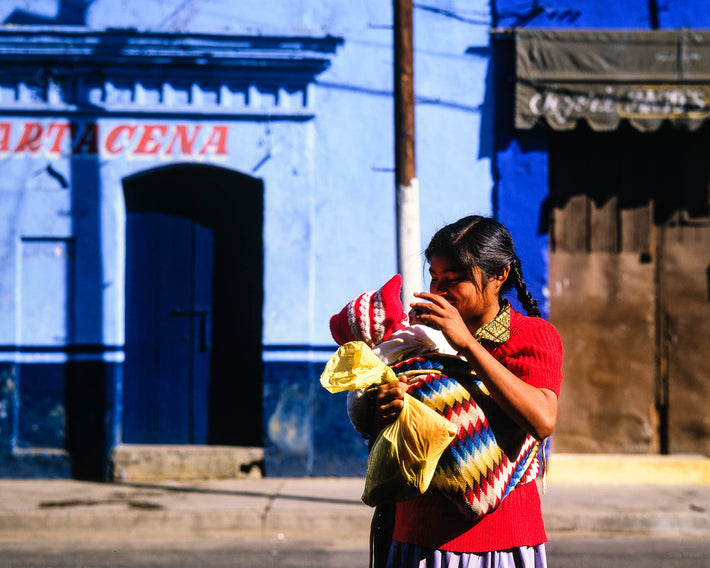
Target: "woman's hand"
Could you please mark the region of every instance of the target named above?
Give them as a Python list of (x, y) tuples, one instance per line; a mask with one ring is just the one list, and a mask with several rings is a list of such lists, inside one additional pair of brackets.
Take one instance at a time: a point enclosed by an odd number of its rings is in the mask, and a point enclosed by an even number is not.
[(416, 318), (416, 322), (428, 325), (442, 332), (450, 345), (465, 359), (488, 388), (497, 404), (517, 423), (526, 431), (541, 441), (551, 434), (556, 424), (557, 416), (557, 398), (554, 392), (548, 389), (533, 387), (516, 376), (497, 360), (479, 343), (475, 340), (470, 330), (455, 307), (440, 295), (421, 292), (413, 295), (430, 303), (418, 302), (412, 303), (411, 307), (422, 312)]
[(407, 384), (400, 381), (393, 381), (379, 386), (377, 398), (377, 406), (379, 413), (379, 417), (385, 422), (390, 422), (396, 419), (399, 415), (404, 405), (404, 398), (407, 388)]
[(457, 309), (440, 295), (422, 292), (418, 292), (413, 295), (429, 303), (417, 302), (409, 305), (419, 312), (416, 316), (415, 322), (420, 323), (441, 331), (453, 349), (460, 351), (468, 347), (474, 338)]

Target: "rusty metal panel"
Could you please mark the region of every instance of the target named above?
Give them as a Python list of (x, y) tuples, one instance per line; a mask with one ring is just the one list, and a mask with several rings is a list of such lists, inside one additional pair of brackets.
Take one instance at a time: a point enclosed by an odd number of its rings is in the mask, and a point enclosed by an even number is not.
[(564, 350), (564, 378), (554, 442), (555, 451), (566, 452), (651, 453), (658, 450), (657, 431), (654, 410), (654, 313), (653, 264), (641, 262), (638, 253), (581, 253), (553, 252), (550, 256), (550, 318), (561, 334)]
[(705, 225), (669, 227), (665, 228), (663, 280), (664, 305), (667, 321), (666, 334), (668, 365), (668, 433), (670, 453), (691, 453), (710, 454), (710, 362), (708, 355), (710, 340), (710, 222), (705, 221)]
[(588, 234), (587, 214), (588, 210), (588, 198), (584, 195), (574, 195), (569, 198), (564, 208), (554, 208), (552, 212), (553, 223), (551, 245), (553, 250), (570, 252), (575, 251), (583, 252), (587, 250)]
[(638, 252), (641, 254), (649, 255), (651, 250), (651, 240), (652, 228), (651, 209), (647, 203), (641, 206), (620, 208), (619, 213), (619, 250), (625, 252)]
[(618, 196), (612, 196), (602, 203), (597, 204), (594, 200), (591, 200), (589, 211), (589, 219), (590, 235), (589, 250), (593, 252), (616, 252), (618, 249), (618, 200)]

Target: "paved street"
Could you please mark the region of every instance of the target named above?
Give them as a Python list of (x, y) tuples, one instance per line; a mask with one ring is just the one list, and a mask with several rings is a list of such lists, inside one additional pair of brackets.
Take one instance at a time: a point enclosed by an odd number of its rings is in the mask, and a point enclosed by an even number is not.
[[(92, 483), (73, 480), (0, 480), (0, 568), (177, 568), (214, 567), (359, 568), (367, 566), (369, 528), (372, 510), (361, 503), (363, 478), (262, 478), (235, 480), (204, 480), (140, 484)], [(671, 484), (597, 485), (552, 483), (543, 500), (543, 512), (551, 540), (548, 550), (550, 568), (710, 568), (710, 484)]]
[(553, 537), (548, 545), (548, 564), (551, 568), (710, 568), (710, 541), (699, 538), (692, 539), (682, 538), (675, 539), (659, 537), (615, 538), (601, 538), (597, 536), (589, 539), (577, 536), (569, 537)]
[[(118, 541), (114, 542), (54, 541), (11, 543), (1, 543), (0, 568), (213, 568), (264, 568), (274, 566), (293, 568), (317, 567), (360, 568), (366, 567), (368, 562), (367, 543), (336, 543), (321, 541), (298, 541), (250, 539), (227, 539), (169, 540), (155, 541)], [(353, 550), (353, 544), (364, 545)]]
[[(366, 543), (359, 541), (290, 541), (278, 538), (273, 540), (257, 539), (220, 539), (94, 542), (80, 541), (54, 541), (11, 543), (1, 543), (0, 568), (227, 568), (263, 568), (275, 566), (282, 568), (363, 568), (367, 566), (368, 554)], [(554, 537), (548, 545), (548, 560), (550, 568), (706, 568), (710, 565), (710, 542), (704, 539), (630, 538), (618, 539), (610, 538)]]

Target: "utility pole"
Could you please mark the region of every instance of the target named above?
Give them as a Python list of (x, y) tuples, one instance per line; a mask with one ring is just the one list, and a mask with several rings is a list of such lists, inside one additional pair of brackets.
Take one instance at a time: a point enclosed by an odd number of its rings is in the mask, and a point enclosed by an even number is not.
[(419, 188), (416, 176), (415, 146), (414, 96), (413, 50), (413, 13), (412, 0), (394, 0), (394, 111), (396, 203), (397, 243), (397, 258), (398, 272), (402, 274), (403, 283), (401, 297), (406, 312), (413, 297), (413, 293), (422, 290), (422, 277), (419, 202)]

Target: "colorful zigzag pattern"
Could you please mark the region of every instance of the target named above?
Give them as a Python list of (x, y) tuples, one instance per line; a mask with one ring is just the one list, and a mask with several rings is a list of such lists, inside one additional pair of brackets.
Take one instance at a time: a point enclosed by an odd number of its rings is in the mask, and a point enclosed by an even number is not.
[[(473, 376), (468, 389), (455, 379), (446, 375), (443, 364), (417, 356), (392, 366), (396, 374), (410, 376), (408, 393), (421, 401), (457, 425), (458, 433), (439, 460), (431, 485), (449, 497), (467, 516), (479, 517), (496, 509), (507, 495), (518, 485), (534, 480), (541, 471), (537, 454), (540, 443), (508, 418), (501, 426), (498, 418), (495, 433), (482, 407), (478, 402), (490, 397), (484, 385)], [(520, 448), (516, 455), (508, 456), (502, 447)]]

